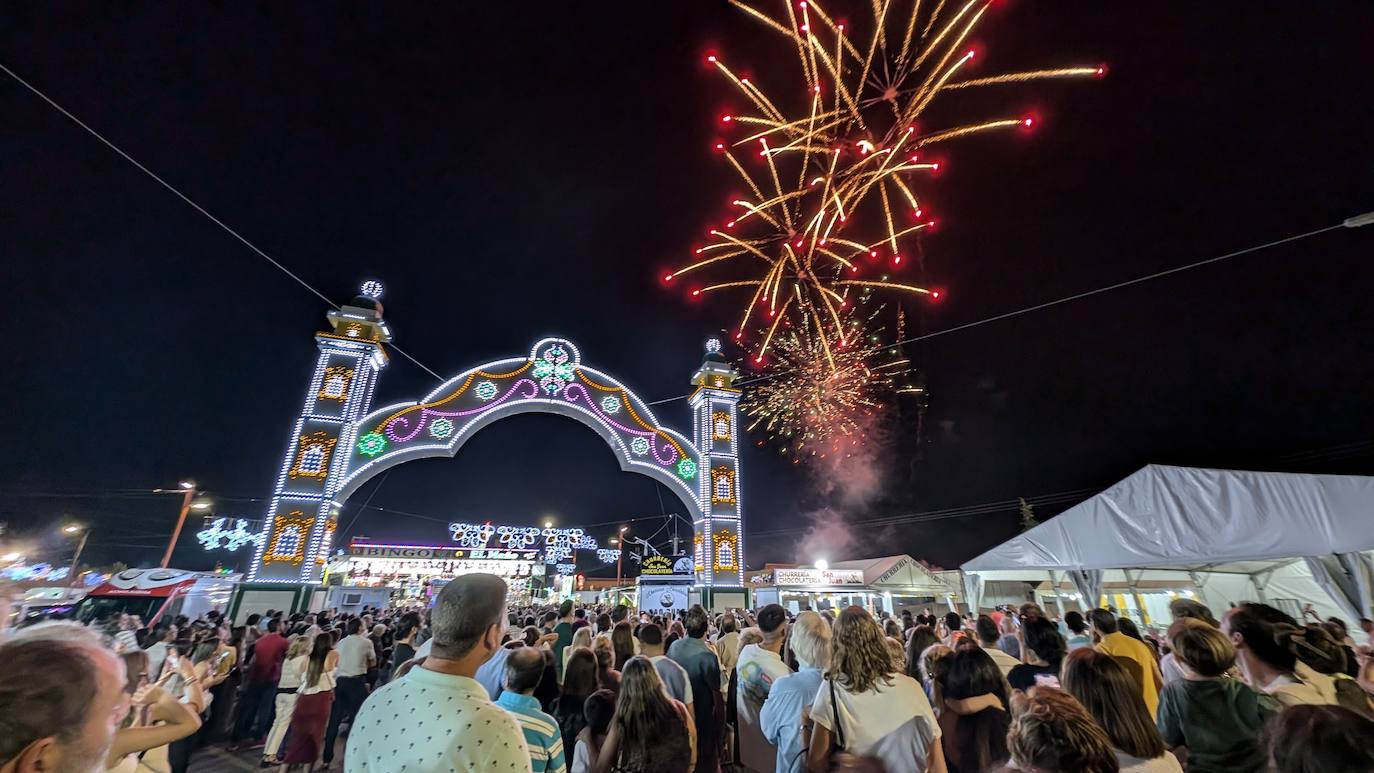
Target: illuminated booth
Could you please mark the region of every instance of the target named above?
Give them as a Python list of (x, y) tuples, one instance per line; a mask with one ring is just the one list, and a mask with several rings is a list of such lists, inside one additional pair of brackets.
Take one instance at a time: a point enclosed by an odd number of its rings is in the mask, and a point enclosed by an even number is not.
[[(456, 577), (470, 573), (489, 573), (506, 580), (510, 603), (527, 604), (541, 599), (547, 589), (564, 587), (560, 580), (575, 575), (577, 551), (595, 552), (598, 562), (613, 561), (621, 556), (618, 549), (600, 549), (596, 540), (579, 528), (548, 528), (456, 522), (448, 524), (452, 542), (445, 544), (414, 544), (356, 538), (327, 567), (325, 584), (345, 590), (390, 588), (389, 602), (429, 606), (442, 588)], [(377, 594), (364, 594), (356, 598), (334, 593), (330, 598), (376, 605)]]

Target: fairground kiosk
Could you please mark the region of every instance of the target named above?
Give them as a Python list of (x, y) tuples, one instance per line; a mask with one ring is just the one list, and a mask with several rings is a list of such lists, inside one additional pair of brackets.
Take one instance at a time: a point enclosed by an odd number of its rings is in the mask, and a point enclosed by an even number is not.
[(673, 615), (686, 611), (694, 599), (695, 572), (692, 557), (682, 557), (675, 559), (658, 555), (643, 557), (637, 582), (638, 597), (637, 606), (640, 611), (655, 614)]

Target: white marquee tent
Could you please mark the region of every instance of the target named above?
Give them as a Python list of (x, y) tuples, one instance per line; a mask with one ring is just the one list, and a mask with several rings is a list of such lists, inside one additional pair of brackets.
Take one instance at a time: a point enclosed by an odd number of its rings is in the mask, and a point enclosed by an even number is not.
[(965, 596), (977, 607), (985, 582), (999, 580), (1040, 581), (1066, 575), (1083, 599), (1099, 599), (1105, 583), (1159, 587), (1173, 580), (1192, 587), (1219, 616), (1234, 602), (1265, 601), (1293, 609), (1296, 603), (1311, 603), (1320, 615), (1342, 617), (1357, 631), (1356, 619), (1374, 614), (1374, 477), (1233, 471), (1149, 465), (1095, 496), (963, 564)]

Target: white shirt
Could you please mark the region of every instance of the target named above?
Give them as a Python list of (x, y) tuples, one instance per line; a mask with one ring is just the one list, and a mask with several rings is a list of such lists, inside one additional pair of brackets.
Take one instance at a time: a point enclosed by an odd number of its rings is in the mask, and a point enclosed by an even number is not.
[(301, 695), (308, 695), (333, 690), (336, 685), (336, 671), (323, 671), (314, 686), (309, 686), (306, 682), (309, 666), (309, 655), (293, 659), (298, 662), (295, 673), (295, 678), (297, 685), (297, 693)]
[[(935, 715), (921, 685), (914, 679), (903, 674), (892, 674), (890, 686), (881, 682), (874, 688), (864, 693), (852, 694), (839, 684), (834, 687), (839, 705), (838, 712), (846, 750), (856, 754), (879, 757), (889, 771), (924, 773), (932, 744), (937, 743), (941, 733)], [(832, 704), (830, 680), (823, 680), (812, 705), (811, 718), (834, 733), (835, 709)]]
[(573, 758), (570, 769), (570, 773), (590, 773), (592, 764), (590, 749), (588, 745), (584, 740), (578, 739), (575, 745)]
[(159, 678), (167, 655), (168, 649), (171, 645), (166, 642), (157, 642), (151, 646), (145, 651), (148, 659), (148, 680), (155, 683)]
[(287, 661), (283, 665), (277, 688), (282, 689), (294, 689), (299, 687), (305, 674), (309, 659), (309, 654), (298, 656)]
[(776, 748), (767, 741), (760, 724), (760, 712), (775, 680), (792, 672), (777, 652), (766, 649), (759, 644), (750, 644), (740, 651), (737, 662), (737, 711), (741, 762), (750, 769), (757, 771), (772, 771), (776, 761)]
[(990, 656), (1002, 672), (1004, 678), (1008, 675), (1013, 667), (1021, 664), (1020, 660), (1008, 654), (995, 646), (979, 645)]
[(346, 773), (449, 773), (454, 770), (488, 773), (529, 773), (532, 769), (524, 734), (516, 718), (490, 700), (485, 689), (472, 678), (436, 672), (417, 665), (404, 676), (372, 692), (359, 711), (347, 740)]
[(348, 635), (340, 641), (336, 648), (339, 654), (338, 677), (356, 677), (364, 675), (368, 669), (370, 660), (375, 658), (375, 650), (371, 641), (360, 634)]
[(1151, 759), (1145, 759), (1132, 756), (1120, 750), (1114, 750), (1121, 773), (1184, 773), (1177, 757), (1167, 751), (1159, 757)]

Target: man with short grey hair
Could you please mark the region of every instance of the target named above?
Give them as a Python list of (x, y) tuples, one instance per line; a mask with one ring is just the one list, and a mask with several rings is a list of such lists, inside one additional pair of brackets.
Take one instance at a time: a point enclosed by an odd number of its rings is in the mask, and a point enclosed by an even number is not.
[(0, 771), (19, 773), (58, 771), (65, 773), (92, 773), (105, 770), (107, 756), (119, 726), (129, 709), (129, 699), (125, 691), (126, 676), (123, 661), (112, 653), (92, 631), (74, 623), (43, 623), (5, 638), (0, 645)]
[(370, 695), (358, 713), (348, 738), (344, 769), (350, 773), (404, 771), (408, 773), (448, 773), (455, 771), (531, 772), (531, 763), (521, 726), (511, 715), (491, 701), (486, 689), (474, 679), (477, 669), (499, 649), (507, 626), (505, 581), (495, 575), (475, 573), (460, 576), (442, 588), (431, 613), (432, 647), (424, 662)]

